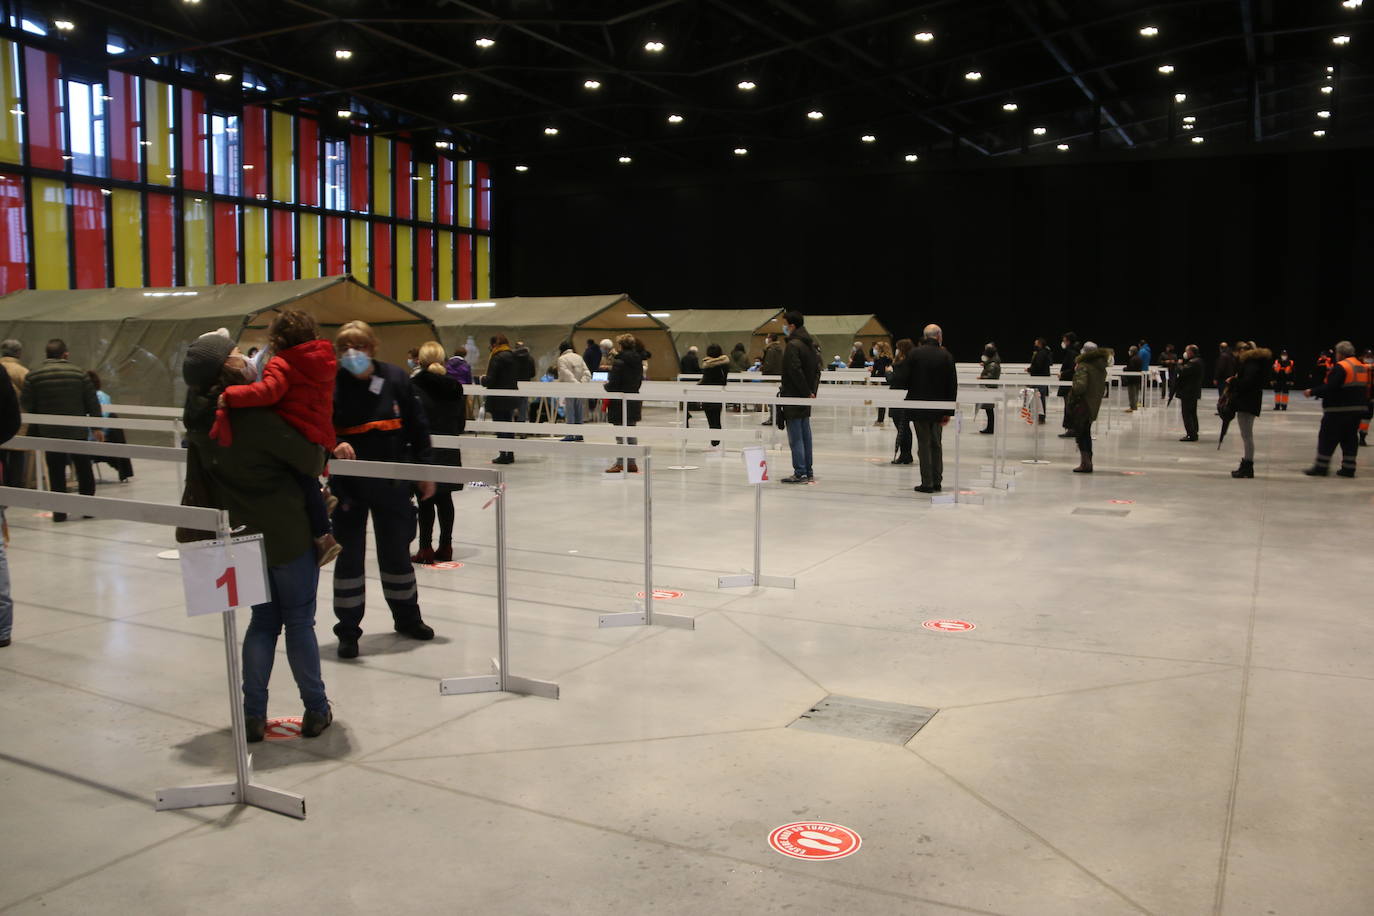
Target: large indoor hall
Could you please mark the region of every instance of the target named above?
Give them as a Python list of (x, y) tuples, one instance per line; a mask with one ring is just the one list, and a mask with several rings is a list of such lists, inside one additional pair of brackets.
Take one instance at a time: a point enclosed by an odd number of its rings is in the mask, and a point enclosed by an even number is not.
[(1157, 2), (1146, 0), (585, 0), (0, 0), (0, 916), (300, 914), (945, 916), (1368, 916), (1374, 912), (1374, 625), (1367, 602), (1374, 486), (1366, 439), (1374, 415), (1372, 18), (1364, 0)]

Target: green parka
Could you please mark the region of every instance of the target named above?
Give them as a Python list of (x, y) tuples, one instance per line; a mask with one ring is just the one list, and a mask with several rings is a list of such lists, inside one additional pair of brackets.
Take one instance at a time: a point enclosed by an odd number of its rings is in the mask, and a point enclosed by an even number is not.
[(1073, 378), (1066, 406), (1077, 427), (1097, 420), (1101, 403), (1106, 392), (1107, 380), (1107, 366), (1113, 353), (1112, 349), (1100, 347), (1094, 350), (1080, 354), (1076, 357)]

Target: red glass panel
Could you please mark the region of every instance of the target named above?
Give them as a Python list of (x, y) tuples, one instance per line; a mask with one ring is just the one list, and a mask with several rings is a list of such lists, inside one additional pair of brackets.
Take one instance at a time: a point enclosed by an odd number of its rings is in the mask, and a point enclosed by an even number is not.
[(24, 47), (24, 55), (26, 80), (24, 109), (31, 163), (34, 167), (61, 170), (65, 168), (61, 126), (61, 93), (59, 60), (57, 56), (31, 47)]
[(377, 290), (387, 295), (394, 295), (393, 259), (392, 248), (392, 227), (390, 223), (379, 222), (372, 225), (372, 286)]
[(294, 213), (283, 210), (272, 210), (271, 215), (272, 249), (271, 272), (271, 280), (288, 280), (296, 278), (295, 254), (295, 238)]
[(347, 273), (346, 260), (345, 233), (346, 227), (343, 217), (324, 217), (322, 221), (324, 237), (324, 262), (323, 271), (326, 276), (339, 276)]
[(149, 275), (149, 285), (156, 287), (174, 286), (174, 265), (175, 245), (173, 199), (169, 194), (148, 193), (145, 200), (147, 211), (146, 229), (144, 241), (148, 255)]
[(458, 233), (455, 238), (457, 249), (458, 266), (455, 278), (455, 299), (470, 299), (475, 298), (474, 265), (474, 237), (467, 233)]
[(240, 123), (241, 160), (243, 164), (243, 193), (247, 198), (266, 200), (268, 162), (266, 138), (267, 110), (257, 106), (245, 106)]
[(105, 101), (109, 128), (109, 161), (111, 178), (130, 181), (139, 181), (137, 114), (134, 102), (137, 90), (136, 78), (130, 74), (112, 70), (107, 73), (109, 100)]
[(394, 215), (401, 219), (410, 219), (413, 213), (412, 200), (414, 193), (412, 177), (411, 148), (409, 143), (395, 142), (394, 147), (393, 171), (395, 192)]
[(0, 174), (0, 295), (28, 287), (27, 266), (29, 259), (27, 253), (27, 235), (23, 178), (14, 175)]
[(349, 208), (356, 212), (368, 212), (370, 199), (369, 188), (370, 182), (369, 137), (355, 134), (349, 136)]
[(415, 233), (415, 274), (416, 298), (424, 302), (435, 298), (434, 256), (434, 230), (418, 229)]
[(475, 162), (476, 203), (476, 218), (475, 227), (481, 229), (489, 229), (491, 222), (491, 182), (490, 165), (485, 162)]
[(440, 225), (452, 225), (454, 221), (454, 188), (455, 166), (454, 161), (441, 155), (438, 160), (437, 178), (438, 182), (435, 219)]
[(198, 91), (183, 88), (180, 92), (180, 112), (181, 174), (184, 187), (194, 190), (207, 190), (207, 140), (206, 103), (204, 95)]
[(73, 185), (71, 191), (73, 244), (75, 255), (75, 287), (83, 289), (107, 287), (106, 214), (104, 196), (98, 187), (83, 185)]
[(298, 163), (298, 202), (304, 205), (320, 206), (320, 148), (317, 121), (308, 117), (296, 118), (298, 127), (297, 148), (296, 152)]
[(238, 205), (216, 201), (213, 206), (214, 236), (214, 280), (215, 284), (238, 283), (240, 278), (239, 213)]

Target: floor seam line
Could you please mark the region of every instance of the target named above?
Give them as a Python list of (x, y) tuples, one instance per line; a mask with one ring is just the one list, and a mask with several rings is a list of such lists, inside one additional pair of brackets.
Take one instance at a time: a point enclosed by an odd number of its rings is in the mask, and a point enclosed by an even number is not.
[(948, 711), (983, 708), (989, 706), (1067, 696), (1079, 695), (1087, 693), (1153, 684), (1190, 678), (1212, 676), (1232, 673), (1228, 671), (1211, 670), (1207, 671), (1183, 673), (1142, 680), (1098, 685), (1024, 697), (1014, 697), (977, 703), (941, 706), (941, 711)]
[(638, 738), (616, 739), (607, 741), (525, 748), (512, 748), (399, 758), (377, 758), (369, 756), (368, 763), (392, 763), (450, 759), (457, 759), (504, 754), (557, 751), (583, 748), (617, 746), (621, 745), (747, 734), (781, 730), (787, 726), (761, 726), (759, 727), (687, 734), (654, 736)]

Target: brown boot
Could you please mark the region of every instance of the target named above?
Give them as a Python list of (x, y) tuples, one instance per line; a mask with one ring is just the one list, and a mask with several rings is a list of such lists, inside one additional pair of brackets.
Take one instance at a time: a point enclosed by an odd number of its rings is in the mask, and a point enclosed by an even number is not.
[(625, 470), (623, 466), (619, 461), (605, 470), (605, 473), (610, 474), (616, 474), (621, 473)]
[(629, 473), (639, 473), (639, 469), (635, 460), (631, 459), (628, 463), (628, 467), (627, 469)]
[(1072, 470), (1076, 473), (1093, 473), (1093, 465), (1091, 455), (1085, 454), (1080, 449), (1080, 465)]

